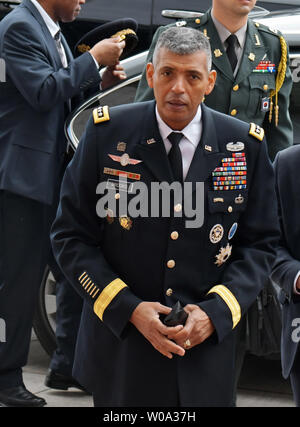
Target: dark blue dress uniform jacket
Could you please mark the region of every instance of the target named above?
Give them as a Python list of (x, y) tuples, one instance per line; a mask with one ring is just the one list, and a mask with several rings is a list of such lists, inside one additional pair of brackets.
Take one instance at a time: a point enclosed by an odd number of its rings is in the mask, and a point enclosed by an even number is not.
[[(205, 182), (205, 202), (204, 223), (201, 228), (189, 229), (184, 227), (185, 218), (132, 218), (132, 227), (128, 230), (121, 226), (117, 217), (111, 222), (96, 216), (96, 205), (100, 196), (96, 194), (96, 185), (114, 177), (104, 173), (104, 167), (141, 174), (141, 180), (149, 187), (152, 182), (172, 182), (172, 177), (164, 145), (159, 134), (155, 116), (155, 102), (150, 101), (112, 108), (110, 112), (110, 119), (97, 125), (90, 121), (74, 158), (67, 170), (63, 184), (58, 215), (52, 230), (52, 243), (57, 260), (68, 278), (85, 300), (77, 346), (74, 375), (82, 384), (102, 397), (102, 406), (165, 406), (167, 394), (177, 392), (181, 406), (230, 405), (233, 385), (235, 334), (233, 330), (264, 284), (274, 258), (274, 249), (279, 235), (272, 165), (268, 159), (265, 142), (249, 135), (249, 125), (203, 106), (203, 133), (185, 182)], [(132, 312), (141, 301), (158, 301), (170, 307), (178, 300), (184, 305), (190, 303), (198, 304), (211, 317), (217, 331), (206, 342), (188, 351), (183, 358), (168, 359), (156, 351), (129, 321)], [(233, 156), (226, 148), (228, 143), (240, 141), (244, 144), (248, 167), (247, 176), (248, 186), (246, 190), (228, 191), (213, 191), (212, 172), (221, 165), (222, 159)], [(119, 141), (127, 144), (126, 151), (132, 159), (139, 159), (142, 163), (124, 167), (112, 160), (109, 155), (122, 155), (117, 150)], [(212, 243), (209, 236), (212, 229), (217, 223), (224, 227), (224, 235), (220, 243)], [(228, 244), (233, 246), (231, 257), (220, 266), (216, 266), (216, 257)], [(229, 231), (235, 222), (239, 224), (235, 235), (229, 242)], [(175, 268), (167, 268), (168, 260), (176, 260)], [(173, 241), (170, 234), (178, 230), (179, 238)], [(129, 201), (134, 195), (128, 194)]]
[[(299, 214), (300, 210), (299, 181), (298, 176), (300, 157), (300, 146), (296, 145), (280, 152), (276, 157), (275, 164), (275, 172), (281, 229), (281, 236), (280, 243), (278, 247), (276, 261), (273, 267), (272, 278), (281, 288), (280, 297), (280, 301), (282, 304), (282, 331), (281, 352), (282, 370), (284, 378), (288, 377), (293, 366), (298, 346), (299, 328), (297, 333), (296, 327), (299, 327), (300, 309), (300, 297), (294, 293), (293, 287), (295, 278), (300, 269), (300, 227)], [(293, 341), (293, 334), (295, 334), (295, 338)], [(296, 319), (296, 323), (292, 322)]]

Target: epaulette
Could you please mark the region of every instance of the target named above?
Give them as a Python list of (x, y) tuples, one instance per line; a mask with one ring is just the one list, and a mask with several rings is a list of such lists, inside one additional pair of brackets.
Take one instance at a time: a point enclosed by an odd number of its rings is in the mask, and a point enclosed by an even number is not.
[[(281, 48), (281, 57), (280, 62), (278, 66), (276, 78), (276, 82), (275, 89), (271, 91), (270, 96), (270, 106), (269, 121), (271, 124), (273, 117), (273, 110), (275, 110), (275, 126), (278, 126), (279, 118), (278, 94), (284, 82), (286, 75), (287, 66), (288, 58), (288, 49), (287, 44), (283, 36), (279, 30), (273, 29), (261, 24), (255, 23), (255, 25), (258, 29), (266, 32), (275, 36), (279, 39)], [(273, 100), (275, 96), (275, 107)]]
[(254, 123), (250, 123), (249, 135), (253, 136), (254, 137), (260, 141), (264, 141), (263, 140), (265, 133), (264, 129), (256, 124)]
[(94, 124), (96, 124), (110, 120), (109, 111), (109, 110), (108, 106), (103, 106), (98, 107), (93, 110), (93, 114)]
[(282, 35), (281, 31), (275, 28), (272, 28), (268, 26), (261, 23), (255, 22), (254, 23), (255, 27), (260, 31), (263, 31), (271, 35), (276, 36), (277, 36), (278, 39)]

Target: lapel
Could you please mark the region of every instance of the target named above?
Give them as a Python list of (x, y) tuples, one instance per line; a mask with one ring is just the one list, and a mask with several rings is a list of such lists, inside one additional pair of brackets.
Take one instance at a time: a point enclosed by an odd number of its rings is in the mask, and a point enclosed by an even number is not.
[[(152, 173), (158, 181), (163, 182), (165, 181), (171, 184), (173, 180), (171, 168), (169, 162), (164, 144), (159, 131), (155, 113), (155, 108), (156, 104), (154, 100), (148, 103), (147, 108), (143, 120), (144, 124), (142, 127), (142, 131), (140, 135), (140, 143), (137, 144), (136, 149), (137, 154), (143, 161), (145, 165)], [(152, 141), (152, 143), (148, 142)]]
[[(242, 61), (239, 68), (238, 73), (236, 77), (236, 83), (238, 84), (246, 78), (254, 70), (261, 60), (265, 57), (268, 52), (268, 48), (263, 44), (263, 41), (252, 20), (248, 19), (248, 25), (245, 46)], [(255, 58), (251, 61), (250, 57)]]
[(60, 58), (55, 42), (50, 33), (47, 26), (46, 25), (44, 20), (34, 5), (30, 0), (23, 0), (21, 6), (27, 8), (37, 21), (39, 24), (41, 28), (46, 44), (49, 55), (52, 60), (56, 65), (57, 69), (62, 67), (61, 59)]
[[(196, 188), (195, 184), (198, 182), (205, 182), (211, 175), (211, 174), (225, 155), (219, 150), (218, 137), (216, 131), (215, 123), (213, 119), (213, 111), (201, 103), (202, 109), (202, 134), (201, 139), (197, 147), (188, 172), (185, 182), (189, 182), (193, 183), (193, 192)], [(209, 145), (210, 149), (208, 151), (205, 147)]]
[(212, 60), (215, 67), (218, 71), (226, 76), (230, 80), (234, 81), (234, 77), (230, 63), (228, 59), (226, 51), (225, 51), (217, 30), (212, 19), (209, 11), (209, 14), (206, 27), (207, 35), (209, 39), (211, 47), (212, 53)]

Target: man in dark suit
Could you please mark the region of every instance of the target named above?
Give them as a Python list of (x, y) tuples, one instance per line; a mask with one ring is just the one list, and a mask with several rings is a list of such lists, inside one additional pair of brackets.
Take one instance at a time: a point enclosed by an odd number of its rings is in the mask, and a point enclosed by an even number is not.
[(298, 183), (298, 174), (300, 158), (300, 146), (295, 146), (278, 153), (274, 164), (281, 230), (281, 238), (277, 253), (276, 261), (273, 267), (272, 278), (281, 288), (280, 297), (280, 301), (282, 305), (282, 328), (281, 351), (282, 370), (284, 378), (290, 377), (295, 402), (298, 407), (300, 406), (300, 366), (299, 347), (300, 305), (299, 307), (300, 297), (300, 224), (299, 217), (300, 203)]
[[(57, 216), (51, 232), (54, 252), (62, 271), (85, 300), (77, 344), (74, 377), (93, 394), (95, 406), (232, 406), (233, 394), (236, 327), (263, 285), (274, 259), (274, 250), (279, 234), (276, 212), (273, 170), (269, 160), (262, 129), (211, 110), (200, 102), (213, 90), (216, 74), (211, 70), (211, 53), (209, 43), (202, 33), (193, 29), (174, 27), (163, 33), (157, 45), (153, 61), (147, 68), (147, 79), (154, 92), (156, 101), (95, 110), (76, 153), (65, 174)], [(185, 323), (167, 327), (163, 322), (163, 316), (170, 314), (171, 308), (179, 300), (188, 316)], [(173, 184), (178, 190), (167, 194)]]
[(64, 135), (64, 123), (72, 98), (87, 89), (100, 86), (99, 64), (112, 66), (109, 71), (111, 79), (119, 77), (122, 73), (116, 64), (125, 44), (118, 39), (104, 40), (94, 46), (91, 50), (74, 60), (70, 51), (59, 29), (58, 21), (72, 21), (79, 13), (84, 0), (26, 0), (0, 22), (0, 56), (6, 63), (6, 82), (1, 83), (0, 94), (0, 239), (1, 243), (0, 258), (0, 318), (4, 319), (6, 326), (6, 343), (0, 343), (0, 406), (43, 406), (45, 401), (36, 397), (25, 388), (22, 377), (22, 367), (26, 364), (31, 334), (32, 320), (38, 289), (50, 252), (49, 231), (56, 209), (61, 180), (65, 165), (66, 139)]

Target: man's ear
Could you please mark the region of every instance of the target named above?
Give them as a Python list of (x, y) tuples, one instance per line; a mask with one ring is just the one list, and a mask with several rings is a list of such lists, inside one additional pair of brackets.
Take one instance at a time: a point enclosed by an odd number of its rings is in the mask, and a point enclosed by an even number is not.
[(208, 95), (213, 91), (215, 84), (217, 76), (217, 72), (215, 70), (211, 70), (208, 77), (208, 84), (207, 88), (205, 92), (206, 95)]
[(146, 76), (149, 88), (153, 88), (153, 79), (154, 71), (154, 67), (152, 63), (148, 63), (146, 67)]

